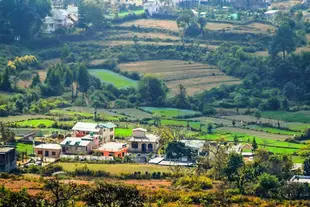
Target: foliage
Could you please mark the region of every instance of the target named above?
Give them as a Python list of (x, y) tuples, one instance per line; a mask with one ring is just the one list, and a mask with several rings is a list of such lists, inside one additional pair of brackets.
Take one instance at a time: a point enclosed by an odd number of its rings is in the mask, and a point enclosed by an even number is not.
[(143, 207), (144, 197), (140, 195), (138, 190), (134, 187), (126, 186), (117, 184), (117, 185), (106, 183), (100, 182), (95, 184), (97, 185), (85, 194), (84, 199), (87, 206), (95, 206), (108, 207), (112, 206), (127, 207), (125, 206), (132, 207)]
[(175, 141), (168, 143), (168, 145), (166, 149), (165, 148), (166, 154), (167, 159), (180, 159), (184, 157), (191, 159), (195, 157), (194, 153), (191, 149), (190, 147), (185, 146), (185, 144), (181, 142)]
[(148, 75), (149, 76), (144, 76), (138, 83), (138, 90), (139, 94), (141, 97), (141, 99), (149, 105), (154, 106), (162, 106), (165, 102), (166, 96), (168, 91), (167, 87), (163, 81), (158, 79), (154, 76)]
[(256, 188), (256, 191), (257, 195), (261, 195), (265, 196), (272, 197), (274, 193), (276, 193), (277, 188), (281, 185), (280, 184), (277, 177), (266, 173), (261, 174), (263, 175), (258, 176), (258, 180)]
[(180, 178), (179, 178), (175, 181), (175, 185), (178, 186), (183, 187), (194, 190), (195, 191), (204, 190), (212, 188), (212, 181), (208, 178), (204, 176), (185, 176)]

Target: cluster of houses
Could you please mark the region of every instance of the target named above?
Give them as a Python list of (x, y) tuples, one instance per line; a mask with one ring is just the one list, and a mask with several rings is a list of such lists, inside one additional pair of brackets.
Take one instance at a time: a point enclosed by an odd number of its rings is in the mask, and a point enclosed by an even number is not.
[(141, 128), (137, 128), (132, 130), (132, 136), (128, 139), (127, 143), (115, 141), (115, 136), (114, 134), (116, 125), (110, 122), (108, 123), (90, 123), (78, 122), (72, 129), (72, 137), (67, 137), (58, 144), (41, 144), (34, 147), (34, 152), (37, 157), (41, 157), (45, 160), (46, 159), (59, 159), (63, 155), (86, 155), (91, 154), (95, 152), (100, 155), (106, 157), (114, 157), (123, 158), (128, 152), (137, 153), (146, 153), (155, 152), (158, 147), (160, 138), (156, 135), (147, 133), (147, 130)]

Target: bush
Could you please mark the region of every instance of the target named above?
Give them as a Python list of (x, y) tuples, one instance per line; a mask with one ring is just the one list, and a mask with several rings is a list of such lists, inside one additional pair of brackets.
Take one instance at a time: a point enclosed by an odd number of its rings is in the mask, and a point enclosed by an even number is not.
[(209, 189), (212, 188), (212, 181), (208, 178), (204, 176), (195, 176), (189, 177), (191, 176), (187, 176), (177, 179), (177, 180), (175, 184), (176, 186), (180, 186), (191, 189), (196, 191), (201, 190)]
[(47, 176), (51, 176), (54, 172), (63, 171), (63, 167), (59, 165), (49, 165), (45, 167), (44, 167), (41, 172), (42, 175)]

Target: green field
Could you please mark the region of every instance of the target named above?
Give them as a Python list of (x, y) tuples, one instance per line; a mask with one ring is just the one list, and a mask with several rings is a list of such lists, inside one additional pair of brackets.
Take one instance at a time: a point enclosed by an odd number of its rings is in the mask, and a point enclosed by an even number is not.
[(119, 18), (120, 17), (123, 17), (133, 13), (136, 15), (140, 15), (144, 13), (145, 13), (144, 9), (140, 9), (142, 10), (136, 10), (129, 12), (122, 12), (118, 13)]
[(45, 127), (50, 128), (48, 127), (52, 127), (53, 123), (55, 123), (55, 121), (47, 119), (35, 119), (33, 120), (28, 120), (17, 122), (16, 121), (16, 126), (21, 128), (24, 127), (29, 127), (36, 128), (41, 124), (45, 125)]
[(31, 144), (17, 143), (16, 145), (16, 149), (18, 153), (25, 152), (29, 155), (29, 154), (33, 154), (33, 145)]
[(269, 133), (275, 134), (290, 135), (298, 135), (302, 134), (299, 132), (284, 130), (275, 128), (259, 126), (257, 125), (251, 125), (246, 127), (246, 128), (252, 129), (260, 131), (263, 131)]
[(297, 122), (310, 123), (310, 111), (299, 111), (295, 112), (279, 111), (265, 111), (261, 113), (263, 117), (268, 118), (274, 119), (281, 120), (289, 122)]
[[(263, 138), (255, 136), (256, 141), (259, 146), (265, 148), (270, 151), (276, 153), (285, 153), (290, 154), (297, 151), (301, 148), (305, 146), (304, 144), (299, 144), (282, 141), (278, 140)], [(234, 132), (234, 133), (218, 130), (217, 131), (217, 132), (213, 134), (209, 134), (198, 137), (201, 139), (212, 140), (217, 140), (221, 138), (223, 138), (227, 141), (233, 142), (235, 136), (237, 136), (239, 142), (245, 142), (252, 143), (253, 138), (254, 137), (247, 134), (243, 133)]]
[(178, 116), (195, 115), (200, 115), (201, 113), (196, 111), (183, 109), (171, 108), (167, 108), (149, 107), (140, 107), (144, 110), (154, 114), (155, 113), (157, 113), (164, 117), (169, 118), (177, 117)]
[[(163, 119), (165, 120), (161, 120), (161, 124), (165, 126), (174, 126), (187, 127), (188, 121), (184, 120), (169, 120)], [(189, 121), (189, 126), (195, 128), (195, 129), (199, 129), (200, 125), (200, 122)], [(152, 123), (152, 121), (149, 122)]]
[(118, 88), (135, 87), (137, 86), (137, 81), (130, 79), (126, 77), (113, 72), (109, 70), (101, 69), (88, 69), (89, 73), (94, 76), (99, 78), (102, 81), (111, 84)]
[(118, 138), (124, 138), (128, 137), (132, 135), (132, 129), (130, 128), (115, 128), (115, 137)]
[(150, 173), (155, 172), (170, 172), (169, 167), (161, 166), (157, 165), (139, 164), (93, 164), (75, 163), (71, 163), (59, 162), (61, 163), (57, 163), (57, 165), (61, 165), (65, 171), (67, 171), (71, 172), (78, 168), (83, 168), (81, 167), (87, 166), (90, 170), (99, 171), (97, 170), (102, 170), (110, 173), (113, 175), (119, 175), (122, 173), (130, 173), (139, 172), (139, 170), (142, 174), (146, 172)]
[(116, 113), (132, 117), (136, 119), (138, 119), (151, 118), (152, 116), (151, 114), (144, 112), (135, 108), (127, 108), (125, 109), (114, 109), (113, 111), (117, 112)]

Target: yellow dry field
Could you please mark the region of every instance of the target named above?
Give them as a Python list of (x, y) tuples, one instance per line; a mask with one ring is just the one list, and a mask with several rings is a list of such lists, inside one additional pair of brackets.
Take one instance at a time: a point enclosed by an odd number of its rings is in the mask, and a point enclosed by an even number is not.
[(176, 21), (168, 20), (147, 19), (146, 19), (139, 19), (139, 20), (128, 22), (126, 22), (119, 25), (122, 26), (131, 26), (133, 25), (148, 28), (156, 28), (169, 30), (177, 32), (179, 31), (177, 26)]
[(274, 2), (271, 4), (271, 8), (282, 10), (287, 10), (293, 6), (297, 4), (301, 4), (302, 2), (302, 0), (289, 0), (285, 1), (280, 1)]
[(171, 35), (164, 33), (145, 33), (139, 32), (141, 33), (135, 32), (126, 32), (126, 33), (110, 36), (113, 38), (133, 38), (135, 36), (139, 37), (137, 38), (145, 39), (150, 38), (154, 39), (155, 38), (162, 39), (179, 40), (180, 38), (180, 37), (172, 35)]
[(223, 30), (236, 33), (264, 33), (273, 32), (275, 31), (275, 27), (271, 25), (260, 23), (253, 23), (246, 25), (237, 25), (225, 23), (217, 23), (209, 22), (211, 23), (207, 23), (206, 28), (210, 30)]
[(217, 87), (223, 84), (231, 85), (240, 83), (239, 79), (226, 75), (222, 72), (215, 66), (207, 65), (208, 64), (193, 63), (189, 64), (189, 63), (185, 61), (173, 60), (158, 60), (154, 61), (148, 61), (136, 62), (132, 63), (120, 64), (119, 66), (121, 70), (126, 71), (137, 72), (143, 74), (154, 74), (159, 77), (163, 79), (166, 83), (169, 89), (176, 94), (178, 85), (182, 84), (187, 88), (187, 92), (191, 95), (197, 93)]

